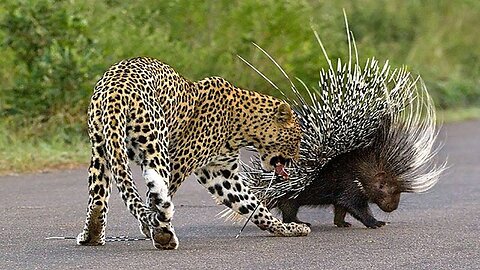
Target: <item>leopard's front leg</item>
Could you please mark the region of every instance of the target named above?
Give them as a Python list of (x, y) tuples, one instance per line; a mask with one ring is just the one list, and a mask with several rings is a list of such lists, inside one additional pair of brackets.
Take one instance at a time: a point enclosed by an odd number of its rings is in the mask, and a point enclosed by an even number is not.
[(238, 156), (222, 157), (195, 171), (198, 182), (204, 186), (214, 197), (219, 204), (223, 204), (230, 208), (237, 213), (246, 217), (252, 216), (251, 221), (263, 230), (267, 230), (277, 236), (307, 236), (311, 229), (305, 224), (289, 223), (283, 223), (272, 215), (269, 211), (257, 198), (250, 190), (247, 184), (242, 181), (238, 175)]
[(172, 224), (171, 220), (174, 214), (174, 205), (168, 192), (170, 173), (170, 159), (168, 153), (168, 129), (164, 117), (163, 111), (158, 107), (158, 117), (150, 111), (139, 109), (136, 114), (144, 119), (151, 119), (152, 122), (146, 122), (141, 129), (142, 133), (133, 133), (129, 134), (131, 151), (135, 154), (134, 159), (143, 167), (143, 177), (147, 185), (146, 204), (149, 210), (149, 213), (138, 218), (141, 228), (142, 233), (151, 238), (155, 248), (162, 249), (177, 249), (179, 243)]
[(156, 170), (149, 168), (145, 168), (143, 174), (144, 178), (147, 184), (148, 191), (147, 192), (147, 204), (149, 208), (156, 212), (159, 217), (164, 221), (149, 228), (150, 230), (148, 234), (151, 238), (154, 246), (159, 249), (178, 249), (178, 239), (175, 233), (173, 225), (170, 223), (174, 213), (174, 206), (170, 196), (168, 196), (168, 178), (162, 178)]

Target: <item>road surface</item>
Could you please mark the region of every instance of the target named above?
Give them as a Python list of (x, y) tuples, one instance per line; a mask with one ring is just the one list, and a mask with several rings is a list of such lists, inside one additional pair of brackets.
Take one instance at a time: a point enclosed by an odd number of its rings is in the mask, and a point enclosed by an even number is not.
[[(174, 223), (180, 242), (179, 249), (174, 251), (155, 250), (149, 241), (107, 243), (100, 247), (76, 246), (74, 240), (44, 240), (51, 236), (76, 236), (82, 229), (87, 201), (86, 168), (74, 170), (37, 174), (0, 177), (0, 269), (229, 269), (451, 269), (480, 269), (480, 122), (473, 121), (444, 126), (440, 137), (446, 141), (441, 156), (448, 155), (450, 168), (437, 185), (426, 194), (403, 194), (400, 209), (388, 215), (373, 207), (377, 219), (389, 221), (389, 225), (379, 229), (368, 229), (350, 217), (346, 219), (354, 224), (352, 228), (337, 228), (333, 226), (332, 208), (301, 209), (300, 219), (312, 222), (312, 232), (308, 237), (292, 238), (273, 237), (250, 223), (239, 238), (235, 238), (242, 225), (224, 221), (216, 216), (223, 208), (214, 204), (208, 193), (191, 178), (184, 184), (174, 199), (176, 206)], [(136, 222), (123, 205), (117, 191), (113, 191), (106, 235), (136, 237), (141, 236)], [(144, 185), (136, 168), (137, 184), (144, 193)]]

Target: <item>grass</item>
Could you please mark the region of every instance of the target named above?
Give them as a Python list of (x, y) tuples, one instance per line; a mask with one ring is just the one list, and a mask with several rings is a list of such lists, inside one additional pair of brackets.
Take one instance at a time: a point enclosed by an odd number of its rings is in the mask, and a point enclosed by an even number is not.
[[(86, 123), (78, 123), (75, 130), (66, 130), (64, 126), (76, 126), (69, 122), (69, 118), (56, 116), (58, 117), (42, 121), (35, 119), (23, 120), (23, 123), (16, 118), (3, 118), (0, 124), (0, 175), (30, 172), (39, 172), (63, 168), (71, 168), (83, 165), (88, 164), (89, 160), (90, 148), (87, 135), (82, 126)], [(19, 123), (16, 128), (15, 122)], [(42, 137), (37, 135), (42, 133)], [(23, 126), (28, 126), (28, 129)]]
[(88, 145), (86, 133), (85, 112), (93, 86), (104, 70), (113, 63), (128, 57), (146, 55), (158, 58), (171, 65), (184, 76), (192, 80), (214, 75), (226, 78), (238, 86), (274, 95), (279, 94), (239, 60), (236, 55), (241, 55), (263, 71), (282, 88), (288, 87), (281, 75), (261, 53), (252, 46), (252, 41), (266, 49), (290, 74), (300, 78), (309, 85), (315, 85), (319, 68), (327, 66), (312, 32), (312, 27), (318, 31), (331, 58), (346, 58), (348, 54), (342, 9), (346, 10), (362, 61), (374, 55), (381, 63), (388, 59), (393, 67), (407, 65), (413, 74), (421, 74), (439, 109), (439, 118), (447, 122), (480, 117), (480, 35), (475, 35), (480, 24), (480, 2), (471, 0), (405, 1), (371, 0), (348, 1), (306, 0), (301, 1), (273, 0), (164, 1), (144, 0), (129, 2), (114, 0), (97, 1), (93, 0), (5, 0), (0, 7), (0, 120), (0, 173), (34, 171), (57, 167), (88, 163)]
[(88, 164), (89, 160), (89, 143), (79, 136), (78, 138), (73, 138), (76, 142), (68, 144), (60, 140), (51, 139), (53, 140), (44, 139), (33, 142), (28, 140), (22, 141), (17, 141), (1, 142), (2, 146), (1, 152), (2, 158), (0, 161), (0, 175), (34, 172), (43, 172), (60, 169), (75, 168), (79, 166)]
[(437, 119), (441, 122), (445, 124), (456, 122), (468, 121), (469, 120), (476, 120), (480, 119), (480, 107), (470, 107), (466, 108), (459, 108), (455, 109), (441, 110), (437, 112)]

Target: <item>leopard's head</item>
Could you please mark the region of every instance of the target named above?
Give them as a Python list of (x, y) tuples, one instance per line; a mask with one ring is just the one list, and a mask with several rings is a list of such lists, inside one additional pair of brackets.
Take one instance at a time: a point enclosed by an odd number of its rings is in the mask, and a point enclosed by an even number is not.
[(283, 102), (280, 102), (271, 113), (266, 115), (264, 121), (263, 125), (258, 128), (257, 135), (258, 141), (255, 146), (260, 154), (263, 168), (268, 171), (273, 171), (287, 179), (288, 175), (284, 168), (291, 160), (298, 159), (300, 143), (302, 136), (301, 127), (297, 118), (289, 105)]

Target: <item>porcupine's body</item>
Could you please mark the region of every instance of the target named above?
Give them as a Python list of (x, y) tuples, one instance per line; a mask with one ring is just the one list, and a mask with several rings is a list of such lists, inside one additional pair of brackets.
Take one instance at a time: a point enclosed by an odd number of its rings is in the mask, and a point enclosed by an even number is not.
[[(304, 134), (301, 144), (300, 160), (290, 168), (289, 182), (278, 178), (272, 181), (272, 175), (264, 172), (254, 158), (252, 166), (244, 164), (245, 176), (250, 180), (258, 197), (262, 197), (269, 208), (279, 208), (282, 213), (284, 221), (305, 223), (296, 218), (300, 206), (315, 206), (334, 205), (335, 213), (334, 223), (341, 228), (351, 226), (344, 219), (347, 212), (370, 228), (382, 227), (386, 223), (376, 220), (370, 211), (369, 203), (375, 203), (384, 211), (389, 212), (394, 211), (399, 205), (401, 192), (423, 192), (434, 186), (445, 168), (446, 162), (438, 166), (432, 162), (440, 148), (434, 146), (438, 132), (435, 125), (435, 111), (433, 103), (421, 79), (413, 77), (405, 68), (391, 70), (387, 61), (381, 69), (375, 59), (368, 59), (363, 69), (358, 64), (358, 55), (346, 22), (350, 56), (348, 64), (342, 64), (340, 59), (336, 67), (332, 64), (316, 32), (316, 36), (329, 64), (329, 69), (320, 71), (319, 88), (311, 90), (302, 82), (309, 99), (304, 99), (292, 82), (292, 88), (298, 99), (290, 101), (296, 106)], [(355, 50), (356, 62), (352, 65), (352, 43)], [(267, 54), (274, 63), (281, 69), (277, 63)]]
[[(297, 216), (300, 207), (305, 206), (313, 207), (334, 205), (334, 224), (339, 227), (348, 227), (352, 225), (344, 220), (347, 213), (348, 213), (369, 228), (377, 228), (387, 224), (374, 218), (368, 203), (377, 204), (382, 211), (389, 212), (396, 210), (399, 204), (401, 192), (406, 190), (407, 186), (402, 186), (402, 182), (398, 178), (398, 173), (384, 159), (382, 155), (389, 146), (391, 151), (395, 146), (391, 144), (385, 144), (386, 133), (391, 127), (388, 119), (384, 119), (382, 126), (376, 131), (374, 141), (371, 145), (342, 154), (327, 162), (324, 167), (314, 172), (315, 178), (294, 198), (289, 198), (288, 194), (278, 200), (277, 205), (282, 214), (284, 222), (310, 223), (299, 220)], [(398, 139), (408, 133), (399, 133), (395, 136)]]
[[(365, 150), (357, 150), (350, 153), (340, 155), (329, 162), (322, 170), (316, 179), (294, 198), (279, 199), (278, 208), (282, 214), (284, 222), (289, 222), (304, 223), (310, 225), (310, 223), (299, 220), (297, 216), (300, 207), (307, 206), (313, 207), (334, 205), (334, 224), (339, 227), (348, 227), (352, 225), (344, 220), (347, 212), (348, 213), (363, 223), (366, 227), (375, 228), (385, 225), (385, 222), (376, 220), (369, 207), (370, 202), (376, 203), (383, 211), (390, 212), (397, 208), (400, 200), (400, 191), (398, 185), (393, 181), (388, 181), (385, 174), (372, 178), (366, 178), (359, 165), (360, 161), (358, 157), (365, 154)], [(362, 184), (359, 179), (357, 183), (351, 180), (359, 177), (364, 178), (366, 184)], [(385, 181), (382, 188), (379, 186), (381, 181)], [(372, 160), (365, 160), (367, 163)]]

